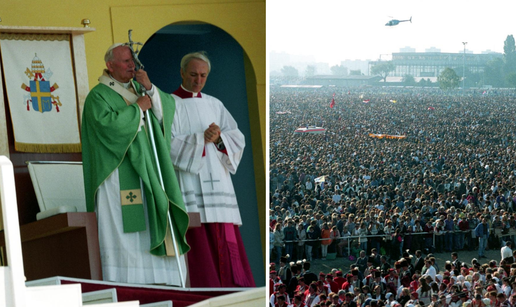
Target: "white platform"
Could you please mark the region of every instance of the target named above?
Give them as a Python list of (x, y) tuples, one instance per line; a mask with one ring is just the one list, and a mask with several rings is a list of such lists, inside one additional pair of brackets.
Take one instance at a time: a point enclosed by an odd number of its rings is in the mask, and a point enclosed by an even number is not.
[[(85, 284), (98, 285), (116, 288), (117, 287), (129, 287), (138, 290), (148, 289), (149, 290), (168, 290), (176, 292), (182, 292), (186, 293), (191, 292), (235, 292), (230, 294), (217, 296), (191, 305), (193, 307), (220, 307), (225, 306), (229, 307), (258, 306), (267, 306), (268, 302), (266, 298), (266, 291), (265, 287), (255, 288), (185, 288), (165, 286), (132, 284), (118, 283), (106, 281), (96, 281), (90, 280), (58, 276), (54, 277), (26, 282), (27, 287), (39, 286), (38, 287), (49, 285), (58, 285), (66, 283), (75, 282)], [(167, 302), (163, 302), (141, 305), (147, 307), (169, 307), (173, 306), (173, 300), (170, 306)]]

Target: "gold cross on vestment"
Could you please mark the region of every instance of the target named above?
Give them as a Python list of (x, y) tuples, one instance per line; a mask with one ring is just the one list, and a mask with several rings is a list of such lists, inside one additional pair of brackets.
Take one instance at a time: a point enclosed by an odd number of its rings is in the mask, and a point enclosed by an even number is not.
[(133, 192), (128, 192), (130, 193), (126, 196), (126, 200), (127, 199), (131, 202), (133, 202), (136, 198), (137, 200), (137, 196), (134, 194), (133, 193)]

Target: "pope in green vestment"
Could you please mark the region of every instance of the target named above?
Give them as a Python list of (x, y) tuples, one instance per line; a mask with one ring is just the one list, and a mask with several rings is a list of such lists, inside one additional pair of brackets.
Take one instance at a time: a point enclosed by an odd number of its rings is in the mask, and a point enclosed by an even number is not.
[[(169, 246), (165, 247), (169, 211), (171, 217), (179, 254), (183, 254), (190, 250), (185, 238), (189, 221), (170, 157), (171, 126), (175, 108), (174, 99), (153, 86), (154, 95), (159, 95), (162, 121), (158, 120), (151, 108), (146, 114), (150, 117), (151, 127), (142, 126), (141, 110), (138, 104), (128, 102), (117, 92), (109, 87), (116, 83), (121, 84), (112, 78), (112, 82), (100, 83), (92, 89), (87, 97), (84, 107), (82, 125), (82, 152), (86, 198), (88, 211), (99, 211), (99, 206), (121, 206), (123, 218), (111, 222), (123, 224), (124, 234), (142, 230), (149, 231), (151, 241), (147, 251), (156, 256), (165, 256), (170, 253)], [(134, 205), (135, 209), (123, 210), (132, 207), (113, 202), (97, 203), (98, 192), (101, 186), (106, 183), (115, 172), (120, 172), (120, 189), (123, 190), (126, 179), (133, 184), (137, 183), (136, 190), (143, 191), (141, 209)], [(148, 130), (153, 130), (156, 153), (163, 179), (164, 191), (161, 184)], [(128, 260), (126, 266), (133, 266), (136, 261)], [(107, 193), (122, 193), (108, 188)], [(139, 83), (134, 83), (135, 90), (139, 91)], [(99, 220), (99, 237), (102, 230)], [(126, 197), (120, 196), (122, 203)], [(133, 200), (128, 195), (127, 200)], [(114, 241), (111, 245), (118, 244)], [(145, 212), (142, 206), (146, 206)]]

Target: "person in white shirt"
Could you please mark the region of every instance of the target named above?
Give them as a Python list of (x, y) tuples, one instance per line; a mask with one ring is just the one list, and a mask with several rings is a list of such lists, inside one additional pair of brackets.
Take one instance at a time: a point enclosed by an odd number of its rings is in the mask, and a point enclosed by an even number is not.
[(435, 281), (435, 277), (437, 273), (436, 274), (436, 270), (432, 264), (433, 263), (429, 260), (426, 260), (425, 263), (426, 268), (425, 275), (432, 277), (432, 280)]
[(332, 195), (332, 200), (336, 203), (341, 202), (339, 201), (343, 198), (342, 197), (340, 193), (340, 191), (336, 190), (333, 196)]
[(308, 190), (312, 190), (313, 186), (312, 182), (308, 179), (305, 184), (306, 189)]
[(501, 248), (501, 260), (506, 259), (504, 258), (509, 258), (513, 256), (512, 247), (512, 243), (509, 241), (507, 241), (505, 246)]

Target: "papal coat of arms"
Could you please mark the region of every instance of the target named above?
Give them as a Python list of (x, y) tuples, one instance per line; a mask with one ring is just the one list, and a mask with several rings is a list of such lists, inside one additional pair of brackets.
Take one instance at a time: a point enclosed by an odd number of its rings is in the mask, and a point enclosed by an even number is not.
[(50, 87), (50, 78), (53, 74), (50, 69), (45, 70), (43, 63), (36, 54), (32, 61), (31, 69), (27, 68), (25, 73), (30, 80), (29, 85), (22, 83), (21, 88), (31, 94), (25, 97), (27, 107), (27, 111), (30, 111), (30, 104), (32, 104), (32, 109), (41, 113), (52, 111), (53, 104), (56, 108), (56, 112), (59, 112), (59, 106), (62, 106), (58, 96), (51, 95), (53, 92), (58, 89), (58, 85), (55, 83)]

